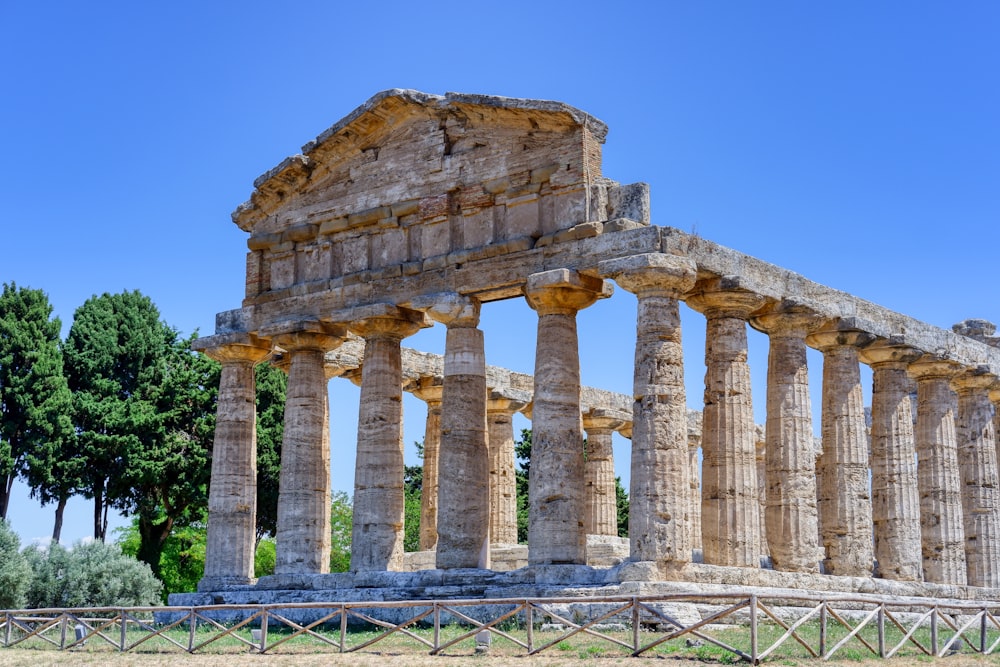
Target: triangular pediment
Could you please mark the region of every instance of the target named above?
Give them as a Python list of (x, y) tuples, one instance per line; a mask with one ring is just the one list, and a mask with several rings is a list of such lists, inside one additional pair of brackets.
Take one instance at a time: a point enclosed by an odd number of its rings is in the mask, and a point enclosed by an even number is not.
[(493, 256), (525, 251), (583, 223), (622, 217), (648, 224), (648, 194), (644, 186), (621, 188), (601, 175), (601, 148), (608, 128), (600, 121), (564, 103), (449, 93), (443, 97), (401, 89), (379, 93), (303, 147), (303, 153), (289, 158), (256, 180), (252, 198), (233, 213), (234, 222), (250, 234), (247, 282), (248, 298), (271, 298), (289, 289), (330, 290), (344, 278), (429, 270), (473, 256)]
[(552, 171), (550, 179), (556, 187), (581, 184), (599, 178), (600, 146), (607, 132), (604, 123), (572, 107), (558, 102), (456, 94), (440, 96), (405, 90), (389, 90), (376, 95), (303, 147), (303, 153), (289, 158), (256, 180), (252, 198), (233, 214), (239, 227), (256, 235), (280, 232), (286, 229), (416, 199), (423, 199), (485, 184), (498, 189), (500, 180), (541, 179), (540, 170)]

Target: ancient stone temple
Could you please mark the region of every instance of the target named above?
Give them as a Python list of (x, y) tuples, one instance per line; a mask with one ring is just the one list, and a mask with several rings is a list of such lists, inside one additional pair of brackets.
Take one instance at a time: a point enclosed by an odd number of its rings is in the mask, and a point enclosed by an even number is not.
[[(652, 224), (648, 186), (616, 184), (600, 171), (606, 125), (581, 111), (557, 102), (392, 90), (378, 94), (259, 179), (232, 218), (247, 235), (246, 297), (241, 308), (218, 314), (216, 332), (196, 345), (223, 365), (211, 484), (206, 573), (198, 595), (174, 596), (177, 603), (260, 600), (264, 591), (333, 591), (344, 600), (361, 586), (495, 595), (506, 589), (538, 594), (577, 585), (640, 593), (672, 586), (772, 586), (994, 598), (1000, 590), (1000, 495), (995, 428), (1000, 400), (1000, 354), (989, 331), (973, 322), (956, 332), (939, 329), (698, 237)], [(254, 366), (268, 359), (288, 372), (275, 575), (253, 579), (255, 508)], [(576, 314), (601, 299), (616, 298), (615, 287), (637, 299), (634, 386), (628, 397), (581, 385)], [(328, 575), (330, 490), (330, 380), (360, 383), (351, 572)], [(480, 312), (502, 299), (523, 299), (538, 316), (534, 374), (518, 374), (486, 363)], [(409, 391), (428, 403), (420, 553), (403, 554), (403, 463), (401, 395)], [(679, 308), (681, 301), (705, 316), (705, 400), (701, 413), (688, 410)], [(516, 545), (512, 414), (530, 417), (533, 433), (528, 545)], [(631, 439), (629, 537), (617, 538), (611, 436), (617, 432)], [(823, 352), (822, 423), (814, 424), (806, 362), (808, 347)], [(435, 324), (447, 327), (444, 357), (409, 350), (404, 339)], [(766, 369), (749, 368), (748, 326), (767, 334), (771, 346)], [(870, 365), (874, 379), (870, 426), (866, 420), (860, 365)], [(767, 396), (751, 397), (750, 371), (767, 375)], [(753, 418), (753, 400), (767, 407), (763, 428)]]

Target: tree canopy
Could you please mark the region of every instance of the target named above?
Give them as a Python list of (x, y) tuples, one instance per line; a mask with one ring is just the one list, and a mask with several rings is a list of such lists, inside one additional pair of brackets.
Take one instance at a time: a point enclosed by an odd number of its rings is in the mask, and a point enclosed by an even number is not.
[(183, 339), (160, 319), (159, 312), (149, 298), (137, 291), (94, 296), (77, 309), (65, 346), (68, 381), (74, 397), (74, 419), (77, 431), (77, 454), (88, 462), (81, 490), (94, 501), (94, 537), (106, 538), (108, 507), (138, 518), (141, 542), (138, 556), (158, 573), (160, 552), (175, 522), (201, 519), (207, 501), (208, 461), (213, 430), (219, 378), (219, 364), (190, 350), (191, 338)]
[(61, 322), (52, 316), (52, 308), (46, 294), (40, 290), (21, 288), (12, 283), (4, 284), (0, 299), (0, 518), (6, 518), (12, 484), (18, 476), (26, 476), (33, 493), (43, 501), (65, 500), (75, 489), (78, 480), (74, 468), (62, 454), (73, 436), (71, 419), (71, 395), (63, 373), (63, 361), (59, 346)]

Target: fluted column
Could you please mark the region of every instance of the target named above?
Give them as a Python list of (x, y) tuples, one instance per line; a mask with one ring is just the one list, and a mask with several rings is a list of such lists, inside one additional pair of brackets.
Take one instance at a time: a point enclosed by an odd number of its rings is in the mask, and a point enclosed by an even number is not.
[(908, 371), (918, 384), (917, 417), (915, 437), (918, 463), (918, 490), (920, 498), (920, 513), (924, 580), (933, 583), (965, 585), (967, 581), (961, 488), (957, 449), (955, 418), (956, 398), (949, 381), (961, 370), (957, 363), (925, 356), (909, 365)]
[(957, 425), (958, 457), (962, 486), (967, 572), (968, 584), (972, 586), (1000, 587), (1000, 480), (998, 476), (996, 443), (992, 419), (992, 408), (989, 398), (989, 390), (997, 385), (996, 376), (977, 369), (955, 378), (953, 385), (958, 395), (958, 414)]
[(209, 497), (209, 510), (204, 575), (198, 586), (201, 591), (221, 590), (225, 586), (251, 584), (254, 579), (254, 554), (256, 527), (256, 424), (254, 366), (268, 356), (270, 349), (246, 334), (216, 336), (196, 342), (195, 347), (222, 364), (215, 427)]
[(690, 512), (690, 473), (679, 300), (694, 284), (697, 271), (693, 260), (680, 256), (650, 253), (600, 263), (599, 271), (638, 297), (633, 394), (633, 412), (629, 531), (632, 560), (653, 561), (670, 566), (680, 566), (691, 561), (693, 545), (688, 519)]
[(427, 413), (423, 446), (423, 468), (421, 492), (420, 535), (420, 551), (435, 550), (438, 538), (437, 530), (438, 512), (438, 481), (439, 449), (441, 434), (441, 405), (443, 390), (441, 378), (433, 377), (420, 378), (418, 386), (411, 392), (426, 403)]
[(780, 304), (774, 312), (754, 318), (752, 324), (768, 333), (770, 340), (768, 363), (766, 436), (767, 491), (766, 528), (773, 567), (778, 570), (798, 572), (818, 572), (821, 555), (818, 542), (818, 521), (814, 437), (808, 379), (806, 335), (822, 323), (822, 317), (799, 304)]
[(872, 511), (869, 489), (869, 438), (865, 415), (858, 348), (872, 341), (872, 336), (860, 330), (826, 330), (809, 335), (806, 342), (823, 353), (822, 418), (822, 453), (817, 463), (819, 524), (822, 543), (826, 553), (825, 568), (827, 573), (844, 576), (871, 576), (873, 568)]
[(328, 572), (330, 555), (330, 452), (328, 430), (328, 385), (325, 367), (325, 353), (339, 346), (346, 338), (345, 329), (316, 322), (297, 322), (288, 330), (271, 333), (274, 344), (286, 350), (288, 361), (288, 379), (284, 418), (277, 517), (275, 574), (311, 574)]
[(525, 290), (526, 302), (538, 313), (533, 400), (532, 473), (529, 478), (529, 564), (585, 563), (585, 534), (583, 530), (583, 453), (580, 408), (580, 372), (576, 312), (611, 294), (611, 284), (567, 269), (558, 269), (530, 275)]
[(584, 471), (585, 497), (584, 529), (586, 534), (618, 536), (617, 516), (617, 504), (612, 440), (613, 432), (627, 420), (627, 416), (619, 414), (614, 410), (594, 409), (583, 414), (583, 427), (586, 433), (586, 445)]
[(436, 566), (440, 569), (489, 567), (489, 520), (489, 452), (487, 443), (486, 406), (487, 397), (485, 353), (483, 332), (478, 327), (481, 306), (477, 300), (454, 293), (445, 293), (414, 300), (413, 307), (426, 310), (427, 316), (447, 326), (444, 362), (441, 426), (440, 458), (448, 464), (439, 471), (439, 512)]
[(693, 435), (689, 433), (688, 441), (689, 463), (690, 474), (689, 479), (689, 486), (690, 490), (689, 503), (692, 546), (693, 550), (702, 550), (701, 517), (701, 498), (700, 475), (699, 450), (701, 446), (701, 434)]
[(922, 580), (922, 562), (920, 516), (912, 411), (907, 366), (921, 356), (921, 351), (890, 341), (881, 341), (861, 351), (861, 359), (871, 366), (873, 372), (871, 458), (873, 519), (875, 550), (879, 573), (886, 579), (917, 581)]
[(760, 530), (761, 555), (770, 557), (770, 550), (768, 544), (768, 537), (766, 533), (766, 508), (767, 490), (766, 485), (767, 473), (766, 450), (766, 439), (763, 428), (755, 428), (755, 456), (758, 497), (758, 511)]
[(701, 535), (704, 563), (745, 567), (759, 567), (761, 550), (761, 532), (757, 472), (755, 461), (755, 433), (747, 342), (746, 324), (750, 314), (764, 304), (764, 298), (747, 290), (726, 288), (712, 282), (699, 287), (685, 303), (706, 316), (705, 379), (704, 408), (702, 423), (702, 456)]
[(487, 403), (488, 438), (490, 461), (490, 536), (491, 544), (517, 544), (517, 510), (513, 414), (524, 407), (524, 402), (492, 394)]
[(422, 313), (387, 305), (358, 308), (348, 326), (365, 340), (364, 364), (362, 370), (356, 463), (351, 564), (352, 572), (397, 570), (401, 565), (403, 549), (404, 495), (404, 470), (402, 428), (402, 383), (401, 340), (425, 326), (426, 322)]

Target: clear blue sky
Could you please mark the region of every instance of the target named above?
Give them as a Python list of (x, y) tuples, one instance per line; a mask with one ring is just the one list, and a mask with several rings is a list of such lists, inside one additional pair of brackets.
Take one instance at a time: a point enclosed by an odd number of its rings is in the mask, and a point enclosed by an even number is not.
[[(166, 321), (183, 332), (212, 333), (215, 312), (240, 306), (243, 293), (245, 237), (228, 216), (250, 194), (253, 180), (378, 91), (399, 86), (437, 94), (454, 91), (561, 100), (608, 122), (604, 174), (619, 181), (651, 183), (654, 224), (676, 226), (942, 327), (971, 316), (1000, 320), (995, 268), (1000, 229), (1000, 7), (994, 2), (683, 3), (533, 2), (294, 2), (56, 3), (41, 1), (0, 7), (0, 280), (46, 290), (67, 331), (75, 309), (93, 294), (139, 288), (156, 302)], [(621, 292), (580, 315), (584, 382), (620, 391), (630, 390), (635, 299)], [(535, 319), (523, 303), (507, 302), (483, 310), (489, 362), (531, 372)], [(357, 390), (350, 383), (333, 381), (334, 489), (351, 489)], [(20, 491), (11, 508), (11, 522), (25, 540), (50, 534), (52, 515)], [(689, 400), (696, 407), (700, 396), (703, 318), (685, 311)], [(89, 502), (73, 503), (63, 535), (70, 542), (90, 532)], [(757, 419), (762, 420), (766, 338), (753, 336)], [(407, 400), (407, 443), (422, 437), (422, 404)], [(443, 348), (440, 326), (407, 342), (431, 351)], [(627, 477), (627, 445), (619, 441), (617, 468)]]

